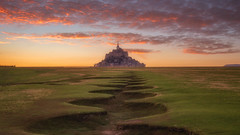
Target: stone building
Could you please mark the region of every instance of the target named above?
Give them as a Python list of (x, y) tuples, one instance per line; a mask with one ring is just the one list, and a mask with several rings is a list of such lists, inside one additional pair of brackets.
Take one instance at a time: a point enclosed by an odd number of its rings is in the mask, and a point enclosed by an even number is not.
[(96, 67), (145, 67), (145, 64), (143, 63), (141, 63), (134, 59), (128, 56), (128, 52), (124, 51), (123, 49), (119, 47), (119, 44), (117, 44), (117, 48), (113, 50), (107, 54), (105, 55), (105, 59), (98, 63), (93, 66)]

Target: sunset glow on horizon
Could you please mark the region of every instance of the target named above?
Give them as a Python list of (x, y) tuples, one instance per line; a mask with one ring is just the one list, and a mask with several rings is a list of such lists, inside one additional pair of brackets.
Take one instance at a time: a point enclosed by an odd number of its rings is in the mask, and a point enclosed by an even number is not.
[(240, 64), (240, 0), (223, 0), (219, 1), (207, 0), (107, 0), (7, 0), (0, 0), (0, 65), (15, 65), (19, 67), (24, 66), (30, 67), (49, 66), (91, 66), (105, 58), (105, 54), (116, 48), (117, 42), (120, 42), (120, 47), (129, 52), (130, 56), (146, 64), (147, 67), (161, 67), (202, 66), (222, 66), (226, 64)]

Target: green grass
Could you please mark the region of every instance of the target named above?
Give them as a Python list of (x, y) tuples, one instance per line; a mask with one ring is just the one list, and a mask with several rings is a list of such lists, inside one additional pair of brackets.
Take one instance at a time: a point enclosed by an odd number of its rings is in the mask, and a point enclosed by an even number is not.
[[(54, 118), (64, 116), (73, 116), (77, 114), (104, 112), (103, 108), (99, 107), (69, 104), (69, 102), (80, 99), (108, 98), (112, 96), (111, 94), (101, 93), (90, 93), (90, 91), (102, 89), (114, 89), (109, 87), (100, 87), (94, 84), (112, 84), (111, 81), (121, 81), (121, 78), (97, 79), (98, 78), (87, 79), (85, 78), (94, 76), (101, 77), (117, 77), (128, 76), (134, 73), (140, 77), (146, 79), (146, 86), (155, 86), (151, 89), (137, 90), (139, 91), (156, 93), (157, 96), (131, 100), (127, 102), (149, 102), (166, 105), (168, 112), (137, 118), (133, 117), (133, 121), (139, 120), (144, 123), (161, 126), (183, 128), (205, 135), (240, 135), (240, 68), (218, 68), (143, 68), (137, 69), (85, 68), (0, 68), (0, 134), (25, 134), (27, 135), (36, 134), (29, 131), (28, 127), (35, 124), (40, 121), (47, 120), (54, 125), (57, 121), (58, 124), (49, 134), (75, 134), (87, 129), (73, 127), (77, 123), (69, 121), (72, 129), (67, 129), (70, 127), (64, 124), (64, 119), (58, 119), (56, 122)], [(47, 134), (47, 130), (38, 133)], [(62, 129), (60, 132), (59, 127), (67, 127)], [(92, 123), (84, 123), (91, 125), (95, 125)], [(39, 127), (43, 126), (40, 123)]]
[[(95, 90), (96, 86), (89, 85), (88, 83), (95, 82), (94, 80), (90, 80), (87, 82), (79, 82), (79, 84), (74, 85), (70, 84), (71, 82), (66, 81), (55, 83), (61, 85), (55, 85), (41, 84), (42, 82), (54, 81), (57, 79), (76, 78), (81, 80), (84, 75), (97, 74), (99, 72), (89, 69), (76, 69), (54, 68), (1, 68), (0, 71), (1, 78), (0, 79), (1, 84), (0, 89), (0, 130), (0, 134), (25, 134), (24, 129), (28, 126), (35, 122), (40, 120), (63, 115), (68, 115), (82, 113), (95, 112), (104, 111), (103, 109), (95, 107), (85, 106), (80, 106), (69, 104), (68, 102), (75, 99), (82, 98), (105, 97), (112, 96), (107, 94), (102, 94), (88, 93), (88, 91)], [(102, 83), (108, 80), (99, 80), (96, 82)], [(35, 84), (24, 84), (24, 83), (34, 82)]]
[[(240, 81), (240, 70), (233, 68), (163, 68), (158, 69), (152, 69), (138, 73), (149, 79), (149, 84), (158, 86), (159, 87), (153, 91), (160, 92), (162, 96), (150, 99), (154, 102), (160, 102), (165, 104), (168, 108), (168, 112), (162, 115), (157, 116), (153, 116), (149, 118), (142, 118), (147, 122), (152, 124), (170, 126), (183, 127), (194, 130), (203, 134), (232, 135), (236, 135), (240, 133), (239, 127), (240, 125), (240, 100), (239, 96), (240, 92), (240, 83), (236, 83)], [(214, 82), (218, 82), (225, 85), (224, 87), (209, 86)]]

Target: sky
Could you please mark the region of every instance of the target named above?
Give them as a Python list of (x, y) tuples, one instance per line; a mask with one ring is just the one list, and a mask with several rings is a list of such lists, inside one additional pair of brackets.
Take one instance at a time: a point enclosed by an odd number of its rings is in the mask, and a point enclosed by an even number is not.
[(92, 66), (104, 59), (105, 54), (116, 48), (117, 41), (120, 43), (120, 47), (128, 51), (130, 56), (139, 61), (144, 63), (149, 67), (214, 66), (222, 66), (226, 64), (240, 64), (240, 0), (0, 0), (0, 65), (15, 65), (20, 67), (48, 66)]

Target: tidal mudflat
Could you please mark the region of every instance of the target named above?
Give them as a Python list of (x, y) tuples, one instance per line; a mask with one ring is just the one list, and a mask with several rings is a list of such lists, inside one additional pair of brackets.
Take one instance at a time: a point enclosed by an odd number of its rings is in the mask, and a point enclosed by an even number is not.
[(54, 135), (54, 134), (73, 135), (134, 135), (196, 135), (235, 135), (240, 134), (239, 125), (240, 127), (240, 94), (240, 68), (222, 68), (218, 67), (210, 68), (126, 68), (122, 69), (118, 68), (29, 68), (1, 67), (0, 72), (1, 76), (0, 81), (0, 134), (33, 135), (39, 134)]

